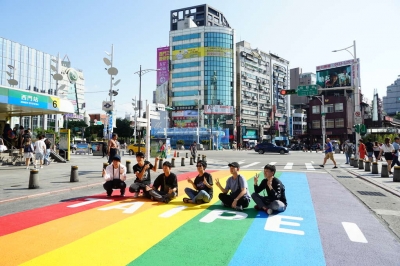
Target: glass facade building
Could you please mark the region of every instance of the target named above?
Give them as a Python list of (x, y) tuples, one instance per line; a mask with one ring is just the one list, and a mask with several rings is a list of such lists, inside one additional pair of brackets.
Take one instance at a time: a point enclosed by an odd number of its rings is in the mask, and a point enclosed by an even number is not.
[[(71, 89), (71, 84), (67, 77), (67, 73), (70, 66), (66, 66), (61, 63), (58, 57), (49, 54), (4, 38), (0, 37), (0, 86), (7, 88), (7, 87), (36, 93), (50, 95), (58, 95), (62, 98), (69, 99), (68, 94)], [(30, 127), (33, 130), (37, 128), (55, 128), (56, 115), (43, 115), (27, 117), (19, 117), (16, 112), (14, 117), (12, 117), (10, 122), (14, 127), (14, 124), (21, 124), (26, 128)], [(82, 71), (77, 70), (79, 77), (76, 83), (77, 90), (73, 89), (75, 105), (77, 97), (80, 103), (84, 102), (84, 89), (83, 75)], [(55, 74), (57, 69), (65, 78), (57, 83), (53, 78), (53, 74)], [(57, 90), (57, 85), (62, 88), (61, 90)], [(75, 94), (77, 91), (78, 97)]]
[[(174, 123), (172, 127), (196, 127), (207, 128), (210, 133), (210, 138), (214, 137), (212, 131), (229, 129), (229, 136), (223, 136), (232, 140), (235, 129), (233, 121), (235, 119), (234, 110), (235, 101), (234, 96), (234, 71), (235, 67), (234, 38), (234, 30), (230, 28), (222, 14), (208, 5), (194, 7), (171, 11), (171, 26), (170, 36), (171, 82), (168, 104), (175, 109), (172, 113)], [(215, 25), (217, 21), (221, 23), (225, 20), (225, 26), (219, 24)]]

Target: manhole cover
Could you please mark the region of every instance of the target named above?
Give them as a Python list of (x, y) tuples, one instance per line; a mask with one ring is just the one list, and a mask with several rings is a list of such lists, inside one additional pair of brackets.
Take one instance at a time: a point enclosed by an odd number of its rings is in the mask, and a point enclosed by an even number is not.
[(352, 178), (352, 176), (337, 176), (337, 178)]
[(365, 191), (358, 191), (358, 193), (362, 194), (360, 195), (375, 196), (385, 196), (385, 195), (379, 192)]

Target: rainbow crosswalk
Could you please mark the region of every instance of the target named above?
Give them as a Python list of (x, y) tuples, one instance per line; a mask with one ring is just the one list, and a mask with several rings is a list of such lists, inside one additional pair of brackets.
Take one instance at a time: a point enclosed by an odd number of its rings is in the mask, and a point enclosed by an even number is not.
[[(247, 210), (240, 212), (222, 207), (218, 199), (219, 188), (215, 188), (214, 197), (210, 203), (201, 205), (184, 204), (181, 199), (185, 197), (184, 188), (190, 186), (185, 178), (196, 176), (196, 172), (179, 175), (179, 197), (168, 204), (152, 202), (140, 199), (113, 197), (108, 199), (104, 194), (77, 199), (23, 212), (0, 217), (0, 246), (0, 250), (7, 251), (0, 259), (0, 265), (249, 265), (295, 265), (325, 265), (324, 257), (306, 176), (302, 173), (278, 173), (287, 190), (288, 208), (284, 213), (272, 216), (253, 210), (253, 201)], [(211, 171), (213, 178), (219, 178), (222, 184), (231, 175), (227, 169), (222, 171)], [(253, 192), (253, 177), (258, 171), (240, 171), (248, 181), (250, 192)], [(284, 258), (280, 254), (283, 247), (286, 251)], [(309, 254), (313, 254), (311, 261)], [(301, 264), (302, 260), (308, 263)]]

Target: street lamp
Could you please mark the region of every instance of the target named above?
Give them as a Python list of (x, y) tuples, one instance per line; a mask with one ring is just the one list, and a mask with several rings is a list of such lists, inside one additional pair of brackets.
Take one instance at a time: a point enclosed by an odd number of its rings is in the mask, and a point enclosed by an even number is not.
[[(139, 118), (141, 118), (142, 103), (141, 94), (141, 79), (142, 75), (143, 75), (149, 72), (154, 71), (158, 71), (161, 69), (146, 69), (142, 70), (141, 64), (140, 66), (140, 70), (136, 72), (134, 72), (134, 74), (138, 74), (139, 78), (139, 107), (138, 105), (139, 111)], [(140, 142), (139, 144), (139, 153), (140, 151)], [(151, 114), (145, 114), (148, 116)], [(146, 125), (149, 126), (151, 125)]]
[[(113, 83), (114, 77), (112, 77), (118, 74), (118, 69), (114, 67), (113, 66), (113, 54), (114, 48), (113, 50), (113, 45), (112, 43), (111, 52), (112, 53), (104, 52), (111, 58), (109, 59), (106, 57), (103, 58), (104, 63), (110, 68), (106, 69), (107, 71), (110, 76), (110, 88), (109, 90), (110, 102), (112, 102), (112, 96), (117, 96), (118, 94), (118, 90), (113, 90), (113, 86), (115, 86), (119, 84), (121, 80), (117, 80), (117, 81)], [(108, 126), (107, 128), (108, 138), (110, 138), (113, 127), (112, 122), (113, 109), (109, 113)]]
[[(356, 54), (356, 43), (354, 39), (353, 44), (353, 45), (342, 49), (331, 51), (333, 52), (337, 52), (345, 50), (346, 51), (353, 57), (353, 65), (354, 71), (353, 69), (354, 78), (353, 82), (354, 90), (354, 111), (356, 112), (360, 112), (360, 99), (359, 95), (358, 76), (358, 64)], [(355, 137), (356, 135), (355, 144), (356, 150), (355, 154), (355, 158), (357, 158), (358, 150), (358, 142), (360, 138), (360, 133), (355, 132)], [(351, 53), (348, 49), (350, 48), (353, 47), (353, 53)], [(353, 115), (353, 119), (354, 121), (354, 117)]]

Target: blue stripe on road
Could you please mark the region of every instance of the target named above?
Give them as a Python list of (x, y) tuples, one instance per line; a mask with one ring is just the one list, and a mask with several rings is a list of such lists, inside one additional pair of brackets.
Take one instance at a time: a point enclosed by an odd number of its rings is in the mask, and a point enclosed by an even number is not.
[[(286, 189), (286, 195), (288, 202), (288, 208), (285, 212), (275, 215), (271, 215), (266, 219), (268, 215), (263, 212), (259, 212), (239, 246), (229, 265), (326, 265), (314, 209), (306, 175), (303, 173), (283, 173), (280, 177)], [(283, 225), (284, 222), (293, 224), (287, 225)], [(299, 223), (298, 227), (293, 223)], [(281, 224), (278, 226), (279, 219)]]

